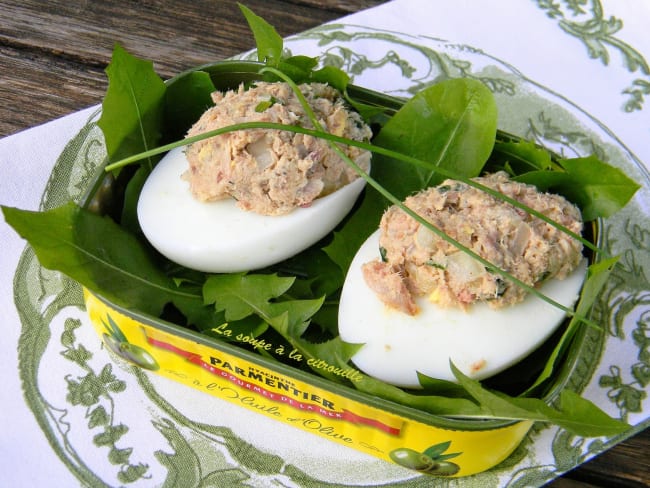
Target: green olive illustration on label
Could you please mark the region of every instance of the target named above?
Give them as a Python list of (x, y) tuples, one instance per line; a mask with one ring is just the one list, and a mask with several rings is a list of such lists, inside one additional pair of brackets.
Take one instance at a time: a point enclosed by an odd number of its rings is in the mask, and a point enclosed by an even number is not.
[(159, 365), (155, 358), (147, 351), (143, 348), (134, 344), (131, 344), (110, 315), (107, 315), (108, 323), (102, 321), (106, 331), (102, 336), (104, 342), (110, 351), (122, 358), (135, 365), (148, 370), (154, 371), (159, 369)]
[(452, 462), (446, 461), (439, 462), (434, 462), (434, 466), (430, 469), (426, 471), (429, 473), (441, 476), (451, 476), (456, 474), (460, 469), (459, 465)]
[(121, 356), (120, 345), (120, 341), (114, 337), (106, 333), (103, 333), (102, 336), (103, 341), (110, 351), (119, 356)]
[(389, 453), (389, 457), (397, 464), (410, 469), (416, 470), (423, 473), (440, 476), (452, 476), (456, 474), (460, 471), (460, 466), (453, 462), (447, 460), (458, 456), (463, 453), (445, 453), (451, 444), (451, 440), (433, 445), (421, 452), (411, 448), (403, 447), (395, 449)]
[(434, 461), (427, 455), (409, 448), (398, 448), (390, 452), (389, 457), (396, 463), (404, 467), (420, 471), (426, 471), (433, 467)]

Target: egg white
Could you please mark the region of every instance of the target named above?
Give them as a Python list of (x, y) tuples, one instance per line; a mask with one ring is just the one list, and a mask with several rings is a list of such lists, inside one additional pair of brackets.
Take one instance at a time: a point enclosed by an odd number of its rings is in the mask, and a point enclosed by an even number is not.
[(213, 202), (200, 202), (192, 196), (188, 183), (180, 178), (189, 166), (182, 148), (176, 148), (168, 153), (156, 166), (147, 179), (139, 197), (137, 213), (142, 231), (151, 244), (162, 254), (174, 262), (196, 270), (218, 273), (248, 271), (274, 264), (295, 255), (315, 243), (331, 231), (351, 209), (365, 184), (364, 180), (359, 178), (335, 192), (314, 201), (310, 206), (297, 208), (288, 214), (277, 216), (267, 216), (239, 209), (232, 198)]
[[(367, 239), (356, 255), (347, 274), (340, 301), (338, 322), (340, 338), (347, 342), (365, 345), (352, 357), (353, 363), (367, 374), (391, 384), (408, 388), (420, 388), (417, 372), (436, 378), (455, 381), (449, 365), (450, 360), (465, 374), (478, 380), (491, 376), (518, 362), (542, 344), (556, 329), (565, 317), (564, 312), (530, 293), (522, 303), (496, 310), (483, 303), (473, 304), (468, 311), (452, 308), (440, 308), (423, 297), (416, 300), (421, 311), (413, 317), (386, 306), (366, 284), (361, 271), (361, 265), (378, 257), (379, 230)], [(576, 270), (564, 280), (550, 280), (540, 288), (540, 292), (567, 307), (571, 307), (577, 300), (586, 272), (586, 259)]]

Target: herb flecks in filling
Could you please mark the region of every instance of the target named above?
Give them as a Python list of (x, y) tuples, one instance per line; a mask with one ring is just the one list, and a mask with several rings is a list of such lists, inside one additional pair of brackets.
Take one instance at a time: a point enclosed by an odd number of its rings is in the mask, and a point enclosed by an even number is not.
[[(563, 279), (575, 269), (582, 259), (582, 244), (564, 232), (516, 207), (469, 185), (448, 179), (437, 187), (426, 189), (406, 199), (404, 203), (433, 225), (483, 258), (531, 287), (548, 278)], [(418, 312), (414, 297), (423, 296), (443, 307), (455, 306), (466, 307), (477, 301), (487, 302), (494, 309), (518, 303), (524, 299), (527, 290), (510, 283), (470, 256), (436, 235), (394, 205), (382, 216), (380, 243), (383, 259), (364, 264), (363, 272), (366, 282), (385, 304), (412, 315)], [(511, 181), (503, 171), (475, 179), (475, 180), (537, 211), (578, 234), (582, 231), (583, 224), (579, 209), (561, 196), (538, 191), (534, 186)]]

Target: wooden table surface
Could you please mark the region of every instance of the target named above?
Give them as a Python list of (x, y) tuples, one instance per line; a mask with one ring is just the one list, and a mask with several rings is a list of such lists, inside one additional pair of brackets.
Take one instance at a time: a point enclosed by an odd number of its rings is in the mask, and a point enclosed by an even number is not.
[[(162, 77), (167, 78), (187, 68), (207, 62), (223, 59), (254, 47), (254, 42), (235, 0), (196, 0), (192, 2), (178, 2), (171, 0), (108, 1), (70, 0), (39, 1), (33, 0), (0, 1), (0, 138), (100, 102), (107, 86), (104, 70), (110, 58), (114, 43), (119, 42), (133, 54), (153, 60), (155, 68)], [(548, 485), (557, 488), (599, 486), (606, 487), (638, 487), (650, 485), (650, 430), (645, 430)], [(245, 4), (272, 24), (282, 36), (287, 36), (356, 11), (381, 4), (385, 0), (247, 0)]]

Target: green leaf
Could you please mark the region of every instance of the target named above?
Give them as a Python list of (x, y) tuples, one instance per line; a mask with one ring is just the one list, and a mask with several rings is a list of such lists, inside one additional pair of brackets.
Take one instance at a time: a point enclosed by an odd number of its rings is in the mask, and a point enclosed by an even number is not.
[(324, 66), (324, 67), (312, 73), (312, 81), (322, 83), (326, 83), (343, 93), (345, 93), (350, 82), (350, 78), (345, 72), (338, 68), (333, 66)]
[[(345, 369), (350, 358), (357, 350), (357, 346), (344, 343), (338, 338), (322, 343), (314, 344), (301, 338), (309, 325), (309, 320), (321, 307), (324, 299), (298, 300), (274, 300), (283, 295), (293, 284), (294, 278), (283, 278), (276, 275), (250, 274), (232, 274), (210, 276), (204, 286), (204, 299), (206, 303), (214, 303), (216, 310), (224, 310), (227, 321), (236, 321), (255, 315), (264, 320), (293, 347), (297, 348), (305, 359), (315, 359)], [(314, 368), (320, 375), (335, 379), (336, 375), (328, 372), (326, 368)]]
[(226, 321), (240, 320), (254, 313), (265, 319), (269, 319), (269, 300), (279, 297), (291, 287), (294, 278), (283, 278), (276, 275), (247, 274), (240, 273), (236, 274), (224, 274), (210, 276), (206, 281), (203, 288), (204, 303), (214, 304), (216, 310), (225, 312)]
[(225, 340), (237, 340), (238, 335), (253, 337), (258, 337), (265, 333), (268, 329), (270, 325), (256, 315), (250, 315), (243, 319), (222, 323), (229, 332), (228, 336), (219, 333), (219, 322), (213, 322), (210, 327), (206, 329), (202, 329), (202, 332), (210, 335), (214, 337), (218, 337)]
[[(417, 94), (403, 105), (385, 125), (374, 140), (373, 144), (430, 162), (430, 167), (426, 169), (404, 162), (377, 155), (373, 156), (371, 175), (385, 188), (401, 201), (415, 191), (437, 184), (445, 178), (435, 173), (435, 167), (444, 167), (468, 178), (478, 175), (492, 151), (496, 135), (497, 119), (497, 109), (492, 93), (479, 82), (467, 79), (452, 79), (431, 86)], [(358, 209), (334, 235), (333, 242), (324, 248), (330, 258), (346, 271), (356, 251), (369, 235), (377, 228), (382, 214), (387, 206), (386, 200), (374, 190), (367, 189)]]
[[(601, 291), (609, 279), (615, 265), (618, 261), (618, 256), (590, 265), (587, 274), (575, 311), (578, 316), (588, 316), (590, 310)], [(547, 360), (543, 369), (535, 381), (521, 396), (528, 396), (539, 386), (551, 378), (558, 364), (559, 359), (563, 357), (577, 331), (578, 328), (582, 323), (577, 317), (572, 317), (565, 331)]]
[(436, 459), (443, 453), (448, 449), (451, 444), (451, 441), (447, 441), (445, 442), (439, 443), (429, 447), (423, 453), (427, 455), (433, 459)]
[(605, 163), (593, 155), (583, 158), (564, 159), (560, 163), (573, 179), (581, 183), (579, 186), (575, 184), (565, 185), (557, 189), (563, 194), (576, 203), (581, 209), (583, 217), (587, 222), (598, 217), (609, 217), (625, 206), (640, 186), (619, 169)]
[(479, 404), (482, 411), (481, 416), (504, 419), (531, 420), (553, 423), (576, 435), (585, 436), (609, 436), (619, 434), (626, 431), (630, 426), (622, 421), (612, 418), (591, 402), (571, 391), (566, 389), (561, 392), (558, 410), (553, 408), (540, 399), (534, 398), (515, 398), (499, 393), (495, 393), (483, 388), (479, 382), (466, 376), (451, 363), (452, 372), (458, 381)]
[(553, 191), (563, 195), (578, 206), (581, 210), (584, 221), (590, 221), (600, 217), (609, 217), (624, 207), (641, 186), (626, 175), (623, 171), (604, 162), (593, 156), (578, 158), (564, 159), (559, 162), (564, 171), (565, 176), (561, 178), (550, 176), (543, 172), (535, 171), (516, 177), (517, 181), (533, 184), (544, 191)]
[[(368, 236), (378, 228), (381, 217), (388, 205), (385, 199), (374, 190), (367, 188), (361, 198), (359, 207), (353, 214), (349, 215), (345, 223), (337, 230), (333, 234), (332, 242), (323, 248), (330, 259), (337, 264), (345, 275), (356, 253)], [(378, 179), (373, 170), (373, 175), (384, 184), (380, 174)], [(408, 178), (408, 174), (404, 174), (403, 178)], [(373, 163), (375, 168), (376, 158)]]
[(338, 337), (321, 343), (314, 343), (294, 337), (284, 336), (292, 346), (297, 348), (306, 360), (313, 360), (307, 363), (310, 368), (319, 375), (341, 383), (341, 377), (334, 372), (330, 371), (329, 368), (337, 368), (340, 370), (348, 370), (352, 369), (348, 364), (349, 360), (358, 350), (360, 346), (358, 345), (346, 343)]
[(512, 174), (519, 174), (530, 171), (537, 170), (549, 170), (553, 168), (554, 164), (552, 160), (551, 153), (547, 150), (538, 146), (534, 142), (525, 140), (519, 140), (515, 141), (496, 141), (491, 165), (499, 164), (510, 169)]
[(43, 267), (54, 270), (62, 270), (71, 278), (97, 294), (118, 304), (158, 316), (166, 303), (177, 297), (189, 298), (186, 294), (179, 292), (174, 283), (160, 270), (152, 259), (149, 250), (138, 240), (107, 217), (101, 217), (71, 203), (45, 212), (26, 211), (2, 206), (3, 213), (8, 224), (30, 243)]
[(141, 60), (131, 55), (118, 44), (114, 49), (112, 59), (106, 70), (109, 79), (108, 88), (102, 104), (102, 115), (97, 123), (104, 134), (109, 160), (118, 160), (154, 147), (160, 142), (165, 89), (165, 85), (161, 78), (153, 71), (153, 62)]
[[(389, 120), (375, 139), (376, 144), (432, 163), (432, 169), (416, 168), (418, 178), (417, 185), (410, 179), (389, 189), (401, 199), (415, 190), (428, 187), (441, 182), (445, 178), (434, 171), (437, 165), (467, 177), (478, 176), (493, 149), (497, 127), (497, 107), (492, 93), (481, 82), (463, 78), (444, 81), (433, 85), (419, 92), (412, 98)], [(393, 162), (388, 169), (393, 175), (401, 173), (402, 169), (412, 172), (413, 165)]]
[(238, 4), (247, 21), (256, 41), (258, 60), (268, 65), (277, 67), (282, 57), (283, 45), (283, 39), (271, 25), (244, 5)]
[[(278, 67), (283, 73), (291, 78), (295, 83), (305, 83), (309, 81), (312, 74), (313, 68), (317, 65), (318, 59), (314, 57), (300, 56), (293, 56), (289, 58), (284, 58), (278, 63)], [(277, 81), (279, 80), (271, 74), (270, 79)]]
[(566, 389), (560, 393), (559, 411), (559, 415), (567, 414), (568, 418), (560, 417), (553, 411), (549, 416), (549, 421), (554, 423), (562, 427), (569, 432), (588, 437), (605, 436), (611, 436), (623, 433), (631, 427), (628, 424), (620, 420), (614, 419), (608, 415), (592, 402), (570, 390)]
[(165, 137), (169, 140), (176, 140), (184, 137), (189, 129), (201, 116), (206, 110), (214, 105), (211, 95), (216, 89), (209, 74), (203, 71), (190, 71), (175, 78), (173, 83), (169, 83), (165, 96), (165, 116), (166, 126)]
[(295, 276), (297, 277), (289, 293), (299, 298), (330, 295), (340, 289), (343, 283), (344, 276), (340, 269), (336, 266), (323, 250), (316, 247), (312, 247), (286, 260), (278, 265), (271, 268), (281, 274)]
[[(156, 316), (171, 301), (188, 322), (204, 332), (227, 322), (231, 330), (253, 336), (265, 334), (276, 340), (279, 336), (298, 350), (317, 374), (335, 380), (342, 380), (330, 368), (350, 369), (349, 361), (361, 345), (345, 343), (333, 334), (320, 335), (309, 329), (316, 317), (325, 319), (328, 332), (335, 333), (335, 303), (344, 273), (362, 241), (376, 228), (387, 201), (376, 190), (368, 189), (354, 213), (340, 228), (323, 252), (305, 253), (289, 265), (295, 267), (291, 277), (268, 274), (205, 275), (174, 268), (134, 236), (139, 231), (134, 211), (139, 191), (149, 168), (136, 173), (127, 187), (120, 228), (111, 220), (88, 213), (72, 205), (40, 214), (2, 208), (8, 223), (29, 240), (44, 266), (60, 270), (112, 302)], [(479, 174), (490, 154), (495, 155), (496, 163), (511, 171), (554, 168), (553, 172), (532, 171), (527, 174), (548, 188), (565, 188), (586, 206), (590, 215), (610, 214), (630, 199), (637, 187), (628, 177), (594, 158), (561, 161), (560, 167), (547, 152), (528, 142), (502, 142), (495, 146), (496, 106), (491, 92), (481, 83), (470, 79), (449, 80), (424, 89), (401, 107), (395, 100), (373, 94), (369, 105), (351, 99), (347, 91), (350, 79), (341, 69), (329, 66), (318, 70), (316, 58), (304, 56), (283, 57), (283, 41), (273, 27), (244, 6), (240, 6), (255, 36), (260, 61), (289, 75), (295, 81), (323, 81), (343, 91), (351, 104), (382, 126), (376, 144), (431, 163), (425, 168), (385, 157), (375, 157), (372, 171), (374, 179), (399, 200), (444, 178), (435, 170), (442, 167), (468, 178)], [(148, 150), (164, 139), (180, 137), (211, 103), (213, 84), (209, 74), (198, 70), (178, 76), (169, 89), (154, 72), (152, 63), (138, 60), (116, 45), (108, 72), (109, 84), (99, 124), (104, 133), (111, 160)], [(353, 383), (359, 390), (427, 412), (454, 417), (530, 419), (555, 422), (575, 432), (599, 434), (619, 431), (625, 427), (570, 391), (561, 393), (559, 411), (534, 398), (512, 398), (489, 391), (458, 372), (459, 385), (420, 375), (423, 391), (412, 393), (361, 374)], [(92, 406), (106, 393), (122, 391), (126, 386), (106, 367), (98, 378), (90, 373), (79, 382), (67, 378), (70, 402)], [(83, 366), (91, 356), (83, 346), (74, 349), (72, 333), (61, 338), (69, 346), (63, 355)], [(639, 406), (643, 392), (619, 383), (616, 402)], [(146, 467), (128, 466), (120, 474), (121, 481), (132, 481), (142, 476)], [(445, 442), (428, 448), (439, 459), (454, 457), (459, 453), (442, 454), (449, 446)], [(108, 335), (125, 338), (109, 318), (105, 325)], [(106, 431), (107, 439), (96, 438), (96, 442), (114, 442), (122, 433)], [(578, 307), (589, 307), (593, 302), (588, 279), (586, 297)], [(594, 287), (607, 276), (593, 276)], [(332, 272), (331, 259), (341, 268)]]
[(122, 207), (122, 211), (120, 219), (120, 225), (125, 229), (135, 235), (142, 234), (141, 229), (137, 215), (137, 206), (140, 193), (148, 177), (151, 173), (150, 168), (146, 165), (141, 165), (135, 172), (127, 184), (124, 195), (124, 202)]
[(449, 397), (462, 398), (470, 398), (466, 390), (460, 385), (454, 382), (431, 377), (418, 372), (418, 380), (421, 386), (426, 393)]
[(354, 382), (354, 387), (358, 390), (374, 396), (392, 401), (436, 415), (456, 417), (480, 417), (484, 412), (473, 400), (466, 398), (458, 398), (448, 397), (441, 395), (427, 395), (415, 394), (386, 383), (366, 375), (363, 375), (362, 379)]
[(314, 315), (311, 320), (320, 327), (320, 330), (324, 333), (326, 337), (331, 336), (338, 336), (338, 299), (336, 297), (330, 300), (326, 299), (321, 307)]
[(179, 310), (187, 321), (184, 325), (203, 330), (212, 328), (217, 324), (221, 324), (226, 322), (224, 311), (216, 311), (214, 307), (203, 303), (202, 294), (200, 289), (196, 291), (182, 287), (180, 289), (192, 295), (191, 297), (174, 296), (173, 303)]
[(110, 315), (107, 315), (108, 324), (102, 320), (102, 322), (107, 330), (110, 330), (112, 336), (120, 342), (128, 343), (128, 339), (118, 325)]
[(304, 300), (293, 300), (270, 303), (267, 308), (267, 315), (270, 319), (269, 322), (277, 331), (282, 333), (286, 337), (291, 337), (298, 338), (303, 335), (308, 324), (308, 320), (319, 310), (323, 303), (323, 298), (318, 299)]

